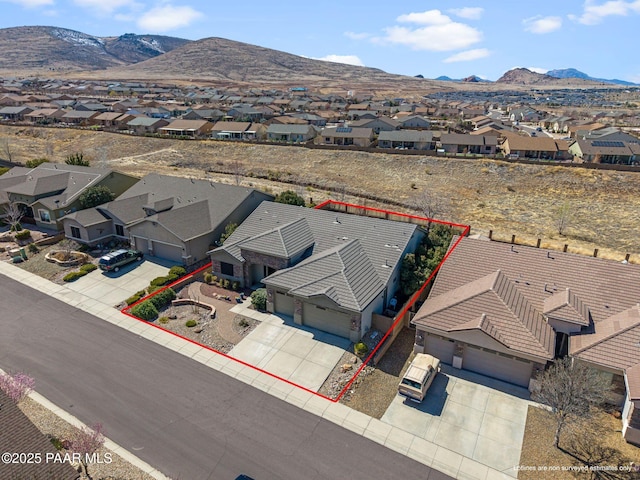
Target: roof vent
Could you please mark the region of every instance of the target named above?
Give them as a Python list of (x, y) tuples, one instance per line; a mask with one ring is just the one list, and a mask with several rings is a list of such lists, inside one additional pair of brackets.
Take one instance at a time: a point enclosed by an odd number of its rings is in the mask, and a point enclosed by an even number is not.
[(336, 224), (341, 224), (341, 223), (338, 217), (336, 217), (333, 223)]
[(547, 252), (547, 258), (550, 259), (554, 259), (554, 257), (552, 257), (550, 252), (548, 250)]
[(384, 268), (388, 268), (392, 267), (388, 264), (388, 260), (385, 259), (385, 263), (381, 266)]

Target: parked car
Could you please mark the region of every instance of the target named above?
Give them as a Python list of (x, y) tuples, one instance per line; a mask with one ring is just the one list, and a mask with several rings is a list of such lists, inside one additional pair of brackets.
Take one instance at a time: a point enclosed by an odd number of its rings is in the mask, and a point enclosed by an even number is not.
[(437, 374), (440, 370), (440, 359), (427, 354), (417, 354), (409, 366), (398, 387), (399, 393), (407, 397), (412, 401), (421, 402), (424, 398), (428, 389), (432, 383)]
[(141, 251), (135, 250), (120, 249), (109, 253), (100, 258), (98, 264), (100, 269), (104, 271), (111, 271), (118, 272), (121, 267), (133, 262), (141, 261), (144, 255)]

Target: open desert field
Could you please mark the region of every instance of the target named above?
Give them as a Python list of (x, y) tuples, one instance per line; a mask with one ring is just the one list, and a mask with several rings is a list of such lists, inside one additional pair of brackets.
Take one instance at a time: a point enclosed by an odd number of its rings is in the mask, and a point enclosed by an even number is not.
[[(70, 153), (83, 152), (93, 165), (108, 167), (139, 176), (152, 172), (200, 178), (255, 187), (275, 193), (290, 188), (317, 203), (328, 198), (375, 206), (385, 206), (409, 212), (416, 211), (412, 206), (425, 192), (439, 203), (437, 218), (470, 224), (472, 234), (487, 234), (492, 229), (495, 237), (509, 239), (515, 233), (518, 243), (535, 244), (537, 238), (542, 238), (542, 246), (558, 248), (569, 243), (569, 251), (590, 254), (598, 247), (600, 256), (622, 260), (627, 252), (632, 255), (631, 261), (640, 262), (640, 173), (601, 171), (555, 166), (531, 166), (488, 160), (465, 160), (341, 151), (317, 150), (300, 147), (258, 145), (211, 141), (187, 141), (141, 137), (70, 129), (15, 127), (0, 126), (0, 158), (7, 158), (7, 145), (14, 161), (20, 162), (43, 157), (60, 162)], [(563, 235), (559, 235), (557, 225), (562, 211), (567, 223)]]

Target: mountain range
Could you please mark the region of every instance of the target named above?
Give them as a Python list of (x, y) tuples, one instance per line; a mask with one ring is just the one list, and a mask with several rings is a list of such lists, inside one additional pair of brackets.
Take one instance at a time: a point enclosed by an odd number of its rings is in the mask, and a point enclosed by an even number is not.
[[(615, 79), (604, 79), (592, 77), (585, 73), (573, 68), (551, 70), (543, 74), (535, 72), (525, 68), (515, 68), (507, 72), (494, 83), (500, 83), (530, 85), (566, 84), (569, 83), (573, 85), (586, 82), (599, 84), (606, 83), (615, 85), (632, 86), (638, 85), (631, 82)], [(453, 79), (447, 76), (441, 76), (433, 79), (439, 81), (464, 82), (492, 82), (472, 74), (471, 76), (461, 79)]]

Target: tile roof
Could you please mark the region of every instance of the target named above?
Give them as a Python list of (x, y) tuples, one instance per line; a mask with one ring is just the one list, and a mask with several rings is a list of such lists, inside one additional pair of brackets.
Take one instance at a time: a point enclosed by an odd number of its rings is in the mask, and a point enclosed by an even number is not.
[(479, 329), (513, 351), (549, 359), (553, 359), (554, 339), (554, 332), (541, 315), (524, 296), (512, 281), (500, 269), (492, 273), (459, 287), (436, 296), (431, 295), (414, 317), (413, 323), (449, 332)]
[(433, 139), (433, 131), (419, 130), (396, 130), (392, 131), (381, 131), (378, 138), (379, 141), (395, 141), (418, 142), (431, 142)]
[(47, 453), (54, 455), (57, 451), (46, 436), (42, 434), (30, 420), (6, 394), (0, 390), (0, 452), (27, 453), (41, 453), (43, 462), (25, 463), (10, 463), (0, 462), (0, 479), (45, 479), (68, 480), (77, 479), (79, 475), (69, 463), (44, 462), (44, 458)]
[[(370, 294), (375, 297), (388, 282), (409, 243), (417, 229), (416, 225), (368, 217), (307, 208), (272, 202), (263, 202), (234, 232), (223, 245), (209, 253), (226, 252), (240, 261), (244, 261), (241, 250), (252, 246), (261, 252), (289, 258), (295, 253), (311, 248), (310, 257), (287, 270), (286, 281), (301, 275), (301, 279), (296, 286), (307, 285), (312, 279), (316, 289), (320, 277), (332, 280), (340, 298), (352, 298), (354, 293), (346, 292), (347, 285), (342, 280), (348, 280), (349, 289), (357, 293), (357, 301), (349, 300), (344, 308), (351, 308), (366, 301), (366, 293), (360, 293), (358, 285), (365, 281), (371, 290)], [(350, 266), (342, 276), (337, 275), (338, 258)], [(273, 276), (275, 283), (281, 274), (277, 272), (264, 280), (267, 284)], [(359, 241), (356, 246), (351, 245), (349, 249), (340, 250), (355, 240)], [(308, 288), (297, 293), (310, 295)], [(316, 271), (325, 266), (324, 276)], [(362, 262), (366, 262), (368, 270), (362, 270)], [(359, 255), (363, 255), (368, 259), (355, 259)], [(303, 267), (299, 274), (293, 271)], [(311, 262), (320, 258), (324, 259), (316, 263)]]
[[(626, 264), (603, 259), (524, 246), (519, 246), (478, 239), (464, 238), (442, 266), (435, 281), (429, 297), (414, 319), (417, 325), (424, 309), (430, 308), (430, 301), (459, 289), (467, 298), (473, 282), (493, 274), (499, 269), (528, 302), (536, 312), (553, 311), (559, 304), (563, 314), (576, 313), (584, 317), (588, 312), (592, 321), (589, 327), (583, 327), (583, 334), (570, 336), (570, 353), (575, 352), (601, 337), (589, 338), (592, 333), (609, 337), (610, 333), (620, 332), (617, 341), (633, 342), (635, 333), (640, 334), (640, 325), (625, 332), (623, 337), (620, 331), (621, 318), (627, 318), (626, 322), (630, 322), (640, 296), (640, 265)], [(618, 368), (623, 364), (640, 363), (640, 348), (627, 350), (631, 356), (620, 361), (616, 360), (617, 355), (613, 340), (604, 342), (603, 347), (590, 350), (590, 361)], [(465, 312), (466, 317), (455, 321), (459, 323), (465, 322), (470, 318), (477, 318), (483, 313), (484, 303), (479, 303), (476, 309)], [(544, 344), (543, 331), (531, 331)], [(615, 317), (633, 307), (633, 311), (625, 313), (620, 319)], [(634, 342), (640, 343), (639, 336)], [(555, 293), (560, 295), (550, 299)]]
[(640, 363), (636, 365), (627, 369), (625, 373), (627, 377), (628, 389), (629, 396), (631, 401), (636, 401), (640, 400)]
[(519, 135), (509, 135), (504, 143), (507, 144), (510, 151), (533, 151), (556, 152), (560, 149), (559, 148), (555, 140), (549, 137), (531, 137)]
[(251, 122), (245, 122), (223, 121), (217, 121), (214, 125), (211, 132), (245, 132), (251, 126)]
[(567, 287), (565, 290), (554, 293), (544, 300), (543, 309), (542, 313), (548, 317), (584, 326), (590, 326), (589, 308)]

